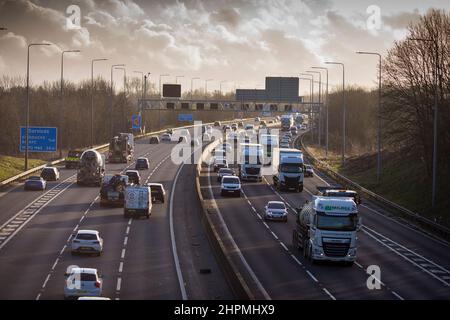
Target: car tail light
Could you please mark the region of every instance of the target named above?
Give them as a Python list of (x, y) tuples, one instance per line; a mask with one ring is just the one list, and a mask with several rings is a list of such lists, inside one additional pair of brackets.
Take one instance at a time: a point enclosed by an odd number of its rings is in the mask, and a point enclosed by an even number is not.
[(101, 286), (101, 282), (97, 281), (95, 283), (95, 287), (98, 288), (102, 287)]

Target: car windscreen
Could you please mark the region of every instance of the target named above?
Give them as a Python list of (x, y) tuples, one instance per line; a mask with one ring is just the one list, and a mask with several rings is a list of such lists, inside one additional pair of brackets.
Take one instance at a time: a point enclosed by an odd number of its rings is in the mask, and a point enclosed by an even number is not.
[(323, 213), (318, 212), (317, 217), (317, 228), (322, 230), (337, 231), (352, 231), (356, 230), (357, 222), (357, 218), (356, 214), (345, 216), (337, 216), (327, 215)]
[(230, 169), (220, 169), (219, 172), (219, 174), (225, 174), (227, 173), (230, 174), (234, 172)]
[(138, 159), (137, 162), (137, 164), (146, 164), (147, 162), (147, 160), (143, 159)]
[(85, 234), (78, 234), (76, 238), (76, 239), (81, 240), (97, 240), (97, 236), (94, 234), (89, 234), (83, 233)]
[(41, 178), (36, 176), (32, 176), (28, 178), (28, 180), (39, 181), (41, 180)]
[(268, 208), (271, 209), (285, 209), (285, 205), (282, 203), (269, 203)]
[(54, 174), (54, 170), (50, 168), (44, 168), (42, 171), (42, 173), (49, 174)]
[(224, 177), (222, 180), (223, 183), (237, 184), (239, 181), (238, 179), (234, 178)]

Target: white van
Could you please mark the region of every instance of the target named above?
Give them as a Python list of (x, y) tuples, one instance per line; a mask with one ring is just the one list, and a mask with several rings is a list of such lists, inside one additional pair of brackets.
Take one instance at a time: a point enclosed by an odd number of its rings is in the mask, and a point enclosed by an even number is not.
[(134, 215), (139, 216), (144, 216), (148, 219), (151, 213), (152, 206), (151, 197), (151, 192), (150, 187), (146, 186), (141, 186), (137, 185), (135, 186), (131, 186), (125, 189), (124, 215), (125, 218), (129, 218), (129, 217)]

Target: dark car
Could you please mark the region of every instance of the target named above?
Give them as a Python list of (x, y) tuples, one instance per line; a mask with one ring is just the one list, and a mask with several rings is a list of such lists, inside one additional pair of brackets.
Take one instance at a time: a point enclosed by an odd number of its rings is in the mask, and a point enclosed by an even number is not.
[(55, 181), (59, 180), (59, 172), (57, 168), (55, 167), (46, 167), (42, 169), (41, 176), (44, 180), (49, 181)]
[(155, 136), (151, 136), (153, 137), (150, 137), (150, 139), (149, 143), (152, 144), (159, 144), (160, 142), (160, 141), (159, 137)]
[(128, 170), (124, 173), (129, 177), (129, 182), (135, 184), (140, 184), (140, 175), (138, 171), (134, 170)]
[(149, 169), (149, 162), (148, 158), (142, 157), (140, 158), (138, 158), (135, 165), (135, 170), (142, 170)]
[(165, 193), (166, 195), (163, 185), (159, 183), (149, 183), (148, 186), (149, 186), (151, 190), (151, 194), (152, 202), (153, 203), (157, 201), (164, 203), (165, 201)]

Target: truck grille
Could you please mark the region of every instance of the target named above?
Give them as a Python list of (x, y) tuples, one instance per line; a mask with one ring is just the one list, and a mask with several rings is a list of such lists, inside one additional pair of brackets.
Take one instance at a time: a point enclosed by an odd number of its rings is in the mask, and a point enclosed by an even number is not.
[(291, 186), (297, 186), (299, 182), (299, 177), (284, 177), (285, 181), (285, 184)]
[(331, 257), (342, 257), (346, 256), (349, 249), (349, 243), (331, 243), (323, 242), (323, 247), (325, 255)]

